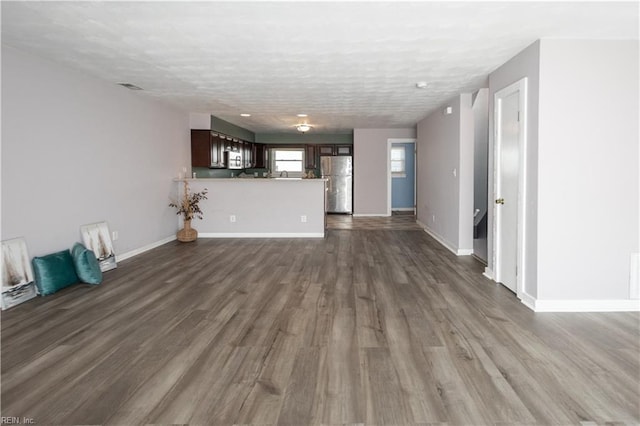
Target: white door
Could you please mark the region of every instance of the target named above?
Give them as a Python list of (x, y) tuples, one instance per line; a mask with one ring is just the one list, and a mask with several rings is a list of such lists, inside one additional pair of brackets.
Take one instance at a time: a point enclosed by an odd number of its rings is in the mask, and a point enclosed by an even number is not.
[(500, 145), (499, 153), (500, 171), (498, 178), (498, 186), (496, 206), (498, 233), (498, 269), (499, 281), (512, 291), (517, 292), (517, 249), (518, 245), (517, 236), (518, 223), (517, 218), (518, 208), (518, 184), (520, 156), (519, 151), (519, 124), (518, 120), (519, 98), (519, 92), (515, 92), (500, 100), (500, 108), (501, 114), (500, 127), (498, 128)]
[(520, 296), (524, 289), (524, 250), (525, 192), (526, 118), (526, 78), (495, 93), (495, 133), (496, 137), (495, 160), (494, 240), (495, 244), (494, 255), (495, 279)]

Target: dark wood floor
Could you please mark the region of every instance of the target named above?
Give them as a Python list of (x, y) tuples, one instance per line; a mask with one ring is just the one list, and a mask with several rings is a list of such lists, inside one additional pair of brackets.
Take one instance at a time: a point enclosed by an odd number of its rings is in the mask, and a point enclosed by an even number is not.
[(170, 243), (121, 263), (99, 287), (78, 285), (49, 297), (40, 298), (2, 313), (2, 416), (28, 417), (40, 424), (100, 424), (299, 425), (328, 424), (406, 425), (436, 423), (472, 425), (491, 424), (637, 424), (640, 420), (640, 316), (636, 313), (589, 314), (535, 314), (519, 303), (512, 293), (482, 277), (482, 266), (470, 257), (455, 257), (420, 230), (353, 230), (331, 229), (325, 239), (208, 239), (186, 244)]

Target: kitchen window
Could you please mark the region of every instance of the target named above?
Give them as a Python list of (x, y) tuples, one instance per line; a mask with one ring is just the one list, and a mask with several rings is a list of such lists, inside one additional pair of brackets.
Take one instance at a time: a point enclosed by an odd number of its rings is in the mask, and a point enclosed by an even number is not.
[(406, 177), (406, 152), (404, 146), (400, 146), (398, 147), (392, 147), (390, 155), (391, 169), (392, 177), (402, 178)]
[(302, 177), (305, 170), (305, 152), (304, 148), (275, 148), (271, 150), (271, 172), (274, 177), (279, 177), (283, 176), (292, 177)]

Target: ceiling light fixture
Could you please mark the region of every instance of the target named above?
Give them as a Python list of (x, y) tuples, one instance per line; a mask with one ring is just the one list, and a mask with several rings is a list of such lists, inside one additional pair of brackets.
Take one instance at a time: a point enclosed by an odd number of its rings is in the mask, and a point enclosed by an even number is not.
[(297, 130), (302, 133), (306, 133), (308, 131), (313, 127), (307, 124), (299, 124), (297, 125), (296, 126)]
[(245, 113), (241, 113), (240, 116), (243, 117), (251, 117), (251, 114)]
[(427, 87), (427, 82), (421, 81), (423, 82), (420, 82), (416, 83), (416, 87), (420, 89), (426, 89)]
[(306, 114), (300, 113), (302, 114), (297, 114), (297, 117), (304, 118), (309, 116)]

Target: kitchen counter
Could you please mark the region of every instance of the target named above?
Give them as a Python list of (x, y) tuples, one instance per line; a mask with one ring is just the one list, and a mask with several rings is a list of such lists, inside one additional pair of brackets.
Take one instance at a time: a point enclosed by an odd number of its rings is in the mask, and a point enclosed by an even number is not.
[(267, 178), (197, 178), (195, 179), (175, 179), (181, 197), (183, 190), (183, 182), (187, 181), (191, 192), (199, 192), (206, 188), (208, 200), (201, 200), (200, 206), (203, 212), (203, 220), (193, 220), (192, 227), (198, 230), (200, 238), (321, 238), (325, 235), (325, 179)]
[(305, 178), (298, 178), (290, 177), (292, 178), (282, 177), (263, 178), (249, 177), (244, 178), (242, 177), (235, 177), (231, 178), (204, 178), (174, 179), (175, 182), (182, 182), (186, 181), (190, 183), (193, 182), (206, 181), (206, 182), (229, 181), (235, 181), (264, 182), (279, 181), (308, 182), (321, 181), (325, 181), (328, 179), (320, 178), (315, 178), (311, 179)]

